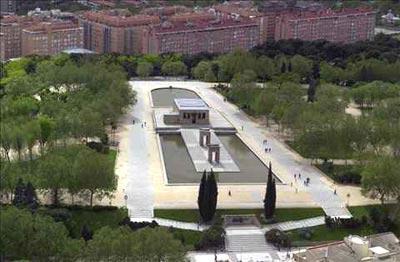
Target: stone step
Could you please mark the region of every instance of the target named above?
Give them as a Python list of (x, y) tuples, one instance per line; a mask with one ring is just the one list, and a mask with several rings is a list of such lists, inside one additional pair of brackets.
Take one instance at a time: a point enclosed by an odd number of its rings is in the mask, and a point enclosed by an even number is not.
[(275, 248), (267, 243), (263, 234), (252, 234), (250, 235), (235, 235), (227, 236), (226, 241), (226, 246), (228, 251), (231, 252), (255, 252), (270, 251), (275, 250)]

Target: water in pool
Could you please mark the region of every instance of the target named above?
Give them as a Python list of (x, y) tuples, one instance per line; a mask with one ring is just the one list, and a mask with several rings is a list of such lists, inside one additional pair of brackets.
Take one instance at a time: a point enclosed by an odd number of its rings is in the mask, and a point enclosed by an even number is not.
[(159, 89), (156, 89), (151, 91), (152, 98), (154, 107), (172, 107), (174, 104), (174, 99), (177, 98), (199, 98), (199, 96), (194, 92), (186, 89), (174, 88), (163, 88)]
[[(267, 166), (235, 135), (219, 135), (218, 137), (230, 154), (241, 171), (236, 173), (217, 173), (218, 181), (222, 183), (265, 183), (267, 178), (268, 170)], [(169, 183), (198, 183), (201, 178), (201, 173), (196, 172), (181, 135), (160, 135), (160, 138), (164, 161), (165, 166)], [(280, 181), (276, 178), (278, 183)]]

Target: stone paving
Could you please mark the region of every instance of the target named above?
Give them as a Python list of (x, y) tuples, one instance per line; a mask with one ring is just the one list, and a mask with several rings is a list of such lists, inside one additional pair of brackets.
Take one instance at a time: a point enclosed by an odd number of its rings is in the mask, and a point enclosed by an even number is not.
[(205, 170), (209, 171), (212, 169), (217, 172), (239, 172), (240, 170), (222, 143), (212, 130), (211, 134), (211, 144), (220, 144), (220, 159), (219, 163), (214, 162), (214, 160), (211, 164), (208, 160), (208, 149), (199, 145), (199, 129), (181, 129), (181, 135), (184, 141), (195, 168), (197, 172), (202, 172)]
[[(197, 199), (198, 185), (183, 185), (171, 186), (167, 184), (165, 173), (160, 154), (157, 136), (154, 130), (153, 115), (150, 92), (153, 88), (170, 86), (185, 88), (195, 91), (204, 99), (207, 104), (214, 108), (233, 126), (239, 130), (238, 136), (265, 162), (271, 161), (275, 172), (284, 183), (277, 186), (277, 207), (311, 207), (322, 206), (327, 213), (341, 216), (348, 215), (344, 200), (352, 205), (359, 205), (372, 204), (378, 202), (361, 196), (359, 187), (335, 185), (318, 170), (310, 165), (309, 161), (304, 159), (277, 139), (262, 126), (251, 120), (235, 106), (224, 101), (223, 97), (210, 88), (213, 84), (199, 82), (179, 81), (172, 82), (160, 81), (134, 81), (130, 83), (137, 92), (138, 103), (126, 114), (117, 132), (117, 138), (120, 143), (120, 151), (117, 158), (116, 171), (118, 178), (118, 187), (113, 200), (114, 205), (123, 206), (127, 205), (132, 217), (152, 217), (153, 207), (160, 208), (197, 208)], [(265, 192), (265, 185), (219, 185), (219, 191), (218, 208), (261, 208)], [(262, 141), (268, 138), (268, 146), (272, 148), (272, 153), (265, 154)], [(302, 173), (302, 180), (294, 180), (293, 173)], [(303, 181), (308, 176), (311, 180), (310, 186), (304, 186)], [(141, 121), (146, 121), (147, 125), (142, 128)], [(132, 119), (136, 119), (137, 123), (132, 126)], [(351, 199), (345, 196), (351, 193)], [(338, 195), (333, 194), (335, 188)], [(229, 191), (233, 195), (228, 195)], [(128, 199), (123, 198), (127, 195)]]

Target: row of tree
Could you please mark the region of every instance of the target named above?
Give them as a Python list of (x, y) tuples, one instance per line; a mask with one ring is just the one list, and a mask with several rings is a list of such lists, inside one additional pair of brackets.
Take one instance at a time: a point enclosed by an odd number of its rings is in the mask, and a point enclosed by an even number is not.
[(47, 261), (51, 260), (60, 261), (156, 261), (184, 261), (185, 257), (185, 249), (179, 240), (174, 239), (173, 235), (163, 228), (147, 228), (138, 230), (133, 232), (129, 227), (120, 227), (116, 228), (104, 227), (94, 232), (92, 239), (85, 241), (82, 239), (73, 239), (69, 237), (67, 228), (61, 222), (56, 222), (50, 217), (32, 213), (28, 211), (11, 207), (2, 207), (0, 211), (0, 229), (2, 233), (0, 239), (0, 252), (2, 260), (24, 260)]
[[(198, 196), (198, 207), (200, 216), (203, 222), (207, 223), (213, 220), (217, 209), (218, 189), (216, 179), (212, 169), (208, 174), (204, 171), (200, 182)], [(269, 166), (266, 191), (264, 201), (264, 215), (266, 219), (273, 218), (276, 207), (276, 184), (274, 176), (272, 170), (272, 166), (270, 161)]]
[(107, 155), (95, 151), (83, 145), (71, 145), (66, 147), (53, 148), (38, 159), (24, 163), (14, 162), (10, 163), (6, 162), (2, 162), (1, 175), (1, 185), (0, 190), (12, 198), (15, 191), (13, 201), (21, 202), (21, 178), (29, 182), (30, 188), (36, 188), (41, 190), (45, 193), (51, 193), (52, 205), (58, 205), (64, 194), (68, 192), (71, 197), (72, 205), (74, 202), (74, 197), (77, 196), (87, 200), (92, 207), (94, 195), (100, 200), (105, 196), (110, 196), (115, 189), (116, 185), (116, 178), (114, 172), (114, 160)]

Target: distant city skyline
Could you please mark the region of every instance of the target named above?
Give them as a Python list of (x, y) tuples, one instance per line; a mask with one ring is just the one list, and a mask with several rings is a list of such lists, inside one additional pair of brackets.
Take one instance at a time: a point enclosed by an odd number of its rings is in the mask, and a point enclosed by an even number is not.
[[(144, 8), (139, 14), (133, 15), (128, 10), (114, 9), (79, 12), (74, 15), (70, 13), (44, 11), (37, 9), (25, 16), (6, 15), (1, 20), (0, 44), (1, 48), (1, 60), (32, 54), (50, 55), (58, 53), (64, 49), (84, 48), (99, 53), (144, 54), (179, 53), (186, 54), (195, 54), (203, 52), (214, 53), (224, 53), (239, 49), (248, 50), (269, 40), (296, 39), (311, 41), (322, 39), (334, 42), (351, 43), (364, 40), (371, 40), (374, 35), (376, 11), (366, 8), (359, 8), (332, 10), (316, 2), (309, 2), (303, 3), (278, 1), (268, 2), (257, 8), (251, 2), (233, 1), (202, 8), (192, 9), (181, 6), (172, 6), (156, 8)], [(42, 28), (42, 36), (38, 37), (38, 27)], [(47, 28), (45, 34), (43, 28)]]

